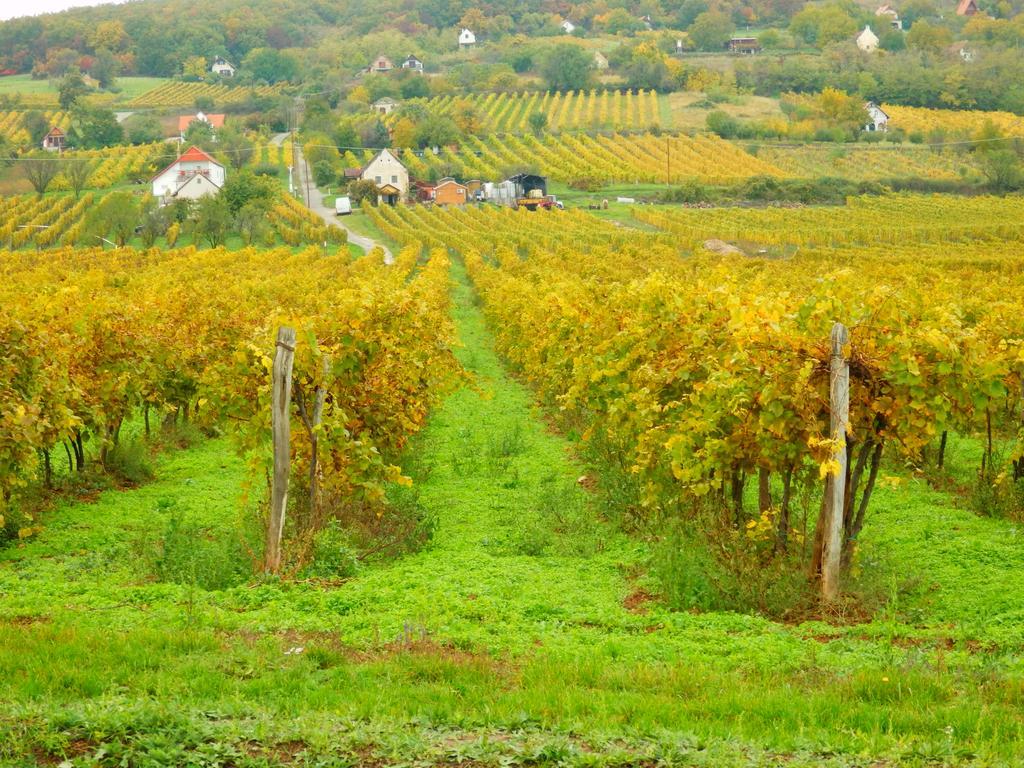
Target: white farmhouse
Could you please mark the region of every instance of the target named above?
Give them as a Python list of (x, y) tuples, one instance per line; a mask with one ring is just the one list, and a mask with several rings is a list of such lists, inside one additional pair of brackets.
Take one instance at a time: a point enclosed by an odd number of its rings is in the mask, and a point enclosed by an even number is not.
[(378, 190), (378, 204), (395, 205), (405, 200), (408, 196), (410, 180), (408, 171), (398, 158), (387, 149), (383, 149), (366, 165), (362, 171), (360, 178), (374, 182)]
[(857, 36), (856, 41), (857, 47), (862, 51), (868, 53), (872, 53), (877, 50), (879, 42), (879, 38), (871, 29), (869, 25)]
[(572, 35), (576, 29), (576, 25), (567, 19), (561, 23), (561, 28), (566, 35)]
[(458, 40), (460, 49), (467, 49), (475, 47), (477, 41), (474, 33), (467, 28), (463, 28), (460, 32)]
[(154, 197), (166, 201), (175, 198), (197, 199), (204, 196), (217, 194), (224, 185), (226, 178), (225, 168), (206, 153), (197, 147), (193, 146), (152, 179), (152, 193)]
[(869, 122), (864, 126), (864, 130), (870, 132), (886, 132), (889, 116), (875, 103), (870, 101), (865, 104), (865, 108), (868, 114)]
[(218, 56), (215, 59), (210, 71), (222, 77), (234, 77), (236, 70), (234, 66), (224, 58)]
[(410, 54), (401, 64), (401, 68), (417, 72), (422, 74), (424, 71), (424, 65), (422, 61), (414, 55)]

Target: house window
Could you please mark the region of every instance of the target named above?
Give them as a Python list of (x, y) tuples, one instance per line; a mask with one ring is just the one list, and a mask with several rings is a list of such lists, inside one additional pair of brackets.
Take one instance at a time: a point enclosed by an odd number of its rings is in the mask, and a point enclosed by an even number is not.
[(397, 175), (392, 175), (391, 180), (391, 181), (393, 184), (397, 184), (398, 180), (398, 179)]
[(375, 176), (375, 180), (378, 185), (381, 183), (382, 179), (382, 177), (380, 176)]

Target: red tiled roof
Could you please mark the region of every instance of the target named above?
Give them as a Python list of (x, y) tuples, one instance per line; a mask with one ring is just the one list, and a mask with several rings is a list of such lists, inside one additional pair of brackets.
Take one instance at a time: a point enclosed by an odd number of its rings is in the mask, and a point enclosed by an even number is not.
[(978, 12), (978, 8), (976, 0), (960, 0), (956, 12), (959, 15), (970, 15)]
[(51, 128), (51, 129), (48, 133), (45, 138), (54, 137), (61, 137), (66, 135), (60, 128), (55, 126)]
[(202, 150), (195, 146), (191, 146), (188, 150), (151, 178), (156, 179), (169, 169), (180, 162), (201, 162), (206, 161), (223, 168), (223, 166)]
[[(212, 128), (218, 128), (223, 127), (225, 120), (225, 114), (205, 114), (206, 120)], [(188, 128), (191, 123), (197, 120), (197, 115), (184, 115), (179, 117), (178, 128), (180, 133), (184, 133)]]

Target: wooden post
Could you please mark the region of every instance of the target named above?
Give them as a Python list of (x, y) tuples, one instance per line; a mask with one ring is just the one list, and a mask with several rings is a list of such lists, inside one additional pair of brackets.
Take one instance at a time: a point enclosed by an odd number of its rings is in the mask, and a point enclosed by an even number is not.
[(290, 408), (293, 362), (296, 340), (296, 330), (282, 326), (278, 331), (272, 374), (272, 430), (274, 463), (272, 483), (271, 506), (265, 548), (265, 572), (277, 573), (281, 565), (281, 543), (286, 509), (290, 468)]
[(821, 523), (825, 526), (823, 544), (822, 573), (822, 597), (827, 602), (834, 601), (838, 595), (843, 533), (843, 517), (847, 468), (846, 434), (849, 421), (849, 363), (845, 356), (844, 348), (849, 342), (848, 328), (837, 322), (831, 331), (830, 389), (831, 437), (835, 446), (833, 450), (834, 474), (829, 478), (825, 508)]

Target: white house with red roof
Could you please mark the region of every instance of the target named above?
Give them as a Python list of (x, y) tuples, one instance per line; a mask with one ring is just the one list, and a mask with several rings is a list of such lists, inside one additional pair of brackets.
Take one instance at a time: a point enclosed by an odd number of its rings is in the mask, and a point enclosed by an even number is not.
[(204, 151), (194, 145), (152, 179), (152, 193), (157, 199), (168, 200), (175, 198), (196, 199), (210, 195), (216, 195), (224, 185), (226, 178), (225, 168)]

